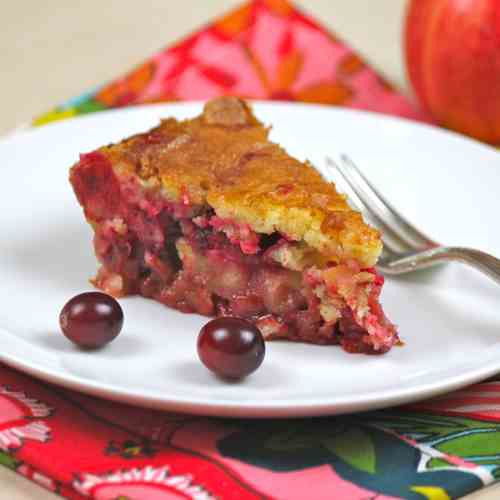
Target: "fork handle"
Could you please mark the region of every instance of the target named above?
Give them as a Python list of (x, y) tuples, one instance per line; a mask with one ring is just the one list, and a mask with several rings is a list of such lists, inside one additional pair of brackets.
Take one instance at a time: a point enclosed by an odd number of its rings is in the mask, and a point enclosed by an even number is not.
[(461, 262), (475, 268), (499, 284), (500, 284), (500, 259), (482, 251), (470, 248), (460, 247), (453, 247), (439, 246), (441, 247), (432, 248), (392, 262), (386, 267), (389, 273), (399, 274), (415, 270), (430, 267), (442, 263), (450, 261), (456, 261)]

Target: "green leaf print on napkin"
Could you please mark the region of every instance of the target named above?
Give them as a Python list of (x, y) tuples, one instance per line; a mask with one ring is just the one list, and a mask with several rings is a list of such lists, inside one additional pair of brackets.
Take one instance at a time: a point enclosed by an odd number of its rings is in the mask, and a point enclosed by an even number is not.
[[(389, 429), (443, 453), (459, 457), (471, 463), (482, 466), (488, 466), (492, 474), (496, 477), (500, 477), (500, 427), (497, 422), (463, 417), (449, 416), (434, 414), (417, 413), (402, 411), (386, 411), (370, 413), (370, 423), (378, 425)], [(439, 458), (433, 458), (426, 463), (426, 468), (430, 470), (450, 466), (450, 462)]]
[(326, 448), (353, 467), (360, 470), (373, 474), (376, 472), (376, 458), (374, 445), (370, 438), (362, 429), (353, 427), (348, 429), (344, 433), (332, 438), (328, 438), (324, 440), (323, 444)]
[(244, 422), (241, 428), (221, 438), (217, 443), (217, 449), (222, 455), (278, 474), (329, 465), (336, 474), (345, 480), (377, 493), (414, 500), (428, 499), (431, 492), (434, 496), (439, 492), (451, 498), (459, 497), (483, 485), (483, 480), (472, 471), (457, 469), (453, 467), (431, 469), (419, 467), (426, 458), (419, 449), (393, 433), (365, 421), (358, 416), (287, 421)]
[(15, 458), (8, 454), (0, 451), (0, 466), (3, 466), (8, 468), (14, 470), (17, 468), (20, 463), (20, 462), (15, 459)]
[(289, 451), (312, 448), (320, 446), (353, 467), (371, 474), (375, 473), (376, 458), (374, 445), (367, 433), (361, 427), (344, 425), (332, 426), (323, 426), (319, 425), (306, 433), (300, 426), (293, 426), (285, 430), (272, 435), (265, 444), (266, 448), (274, 450)]

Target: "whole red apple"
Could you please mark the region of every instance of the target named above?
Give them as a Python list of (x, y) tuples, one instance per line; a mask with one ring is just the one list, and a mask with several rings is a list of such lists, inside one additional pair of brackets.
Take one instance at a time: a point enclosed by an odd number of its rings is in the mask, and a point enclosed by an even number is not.
[(416, 94), (427, 109), (441, 125), (493, 144), (500, 145), (500, 0), (411, 0), (408, 7), (405, 31), (405, 48), (408, 73)]

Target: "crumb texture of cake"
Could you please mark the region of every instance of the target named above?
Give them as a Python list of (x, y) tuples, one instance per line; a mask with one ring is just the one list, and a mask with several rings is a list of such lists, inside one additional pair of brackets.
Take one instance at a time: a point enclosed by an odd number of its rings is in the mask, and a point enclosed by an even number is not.
[(185, 200), (195, 205), (210, 205), (219, 217), (247, 224), (257, 233), (271, 234), (277, 231), (296, 241), (302, 241), (334, 260), (355, 259), (367, 266), (374, 266), (382, 247), (379, 232), (365, 224), (360, 214), (349, 207), (344, 195), (338, 193), (333, 184), (325, 181), (315, 168), (292, 157), (282, 148), (268, 139), (269, 129), (258, 122), (245, 102), (231, 96), (208, 101), (201, 116), (190, 120), (180, 121), (169, 119), (162, 121), (160, 126), (145, 134), (140, 134), (115, 145), (99, 149), (101, 153), (111, 160), (120, 172), (140, 176), (145, 186), (161, 188), (166, 196), (173, 201)]
[(87, 219), (95, 231), (94, 245), (101, 267), (94, 281), (96, 286), (113, 295), (141, 294), (183, 311), (211, 315), (234, 315), (252, 320), (268, 339), (288, 339), (323, 344), (340, 344), (349, 352), (385, 353), (398, 339), (396, 329), (385, 316), (378, 301), (384, 279), (373, 269), (382, 248), (379, 232), (365, 224), (360, 214), (349, 207), (345, 198), (309, 164), (294, 159), (282, 148), (268, 139), (269, 130), (256, 119), (247, 103), (235, 97), (223, 97), (207, 102), (201, 115), (189, 120), (166, 119), (156, 128), (86, 154), (71, 169), (70, 180)]

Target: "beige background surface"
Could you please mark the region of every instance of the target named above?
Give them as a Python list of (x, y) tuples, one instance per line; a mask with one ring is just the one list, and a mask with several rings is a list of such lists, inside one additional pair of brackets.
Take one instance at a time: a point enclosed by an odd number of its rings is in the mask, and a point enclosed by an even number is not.
[[(157, 50), (185, 35), (210, 19), (239, 4), (238, 0), (115, 0), (88, 0), (81, 2), (62, 0), (18, 0), (3, 4), (0, 37), (0, 59), (3, 69), (0, 81), (0, 133), (8, 131), (61, 102), (121, 74)], [(410, 93), (405, 77), (401, 52), (401, 32), (406, 0), (303, 0), (296, 3), (330, 27), (405, 92)], [(58, 498), (0, 466), (0, 500), (13, 500), (30, 499), (45, 500)], [(469, 498), (500, 499), (500, 488), (494, 487)]]

